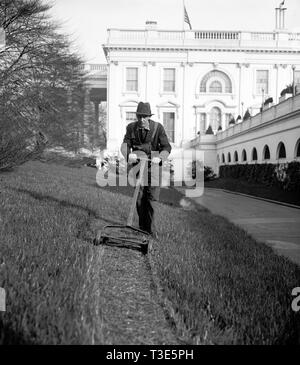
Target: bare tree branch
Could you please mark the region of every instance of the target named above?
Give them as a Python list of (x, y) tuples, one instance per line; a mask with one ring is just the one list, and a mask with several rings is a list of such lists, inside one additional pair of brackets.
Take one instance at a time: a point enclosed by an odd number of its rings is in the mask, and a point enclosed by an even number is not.
[[(66, 37), (58, 33), (56, 25), (50, 21), (47, 11), (51, 7), (40, 0), (5, 0), (0, 2), (0, 20), (6, 32), (7, 47), (0, 55), (0, 165), (5, 160), (5, 166), (10, 165), (7, 159), (17, 155), (20, 162), (33, 155), (27, 151), (36, 135), (41, 132), (48, 135), (48, 143), (67, 145), (77, 144), (77, 132), (83, 120), (83, 74), (79, 70), (78, 66), (82, 63), (81, 59), (70, 51), (70, 43)], [(13, 158), (13, 164), (17, 164), (17, 160)], [(39, 149), (34, 152), (41, 151), (41, 143)], [(18, 143), (18, 148), (13, 144)]]

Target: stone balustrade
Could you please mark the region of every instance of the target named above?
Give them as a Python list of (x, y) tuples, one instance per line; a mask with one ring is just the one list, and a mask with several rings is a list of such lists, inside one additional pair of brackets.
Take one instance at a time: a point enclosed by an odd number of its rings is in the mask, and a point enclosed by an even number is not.
[(229, 137), (232, 137), (246, 131), (248, 131), (252, 128), (262, 126), (270, 122), (275, 121), (282, 117), (286, 117), (294, 112), (300, 112), (300, 94), (299, 94), (286, 100), (269, 108), (258, 114), (246, 120), (230, 126), (226, 130), (215, 133), (217, 135), (200, 135), (193, 139), (187, 144), (186, 148), (196, 148), (201, 142), (201, 146), (204, 143), (217, 143)]
[[(217, 133), (216, 138), (217, 142), (231, 136), (236, 135), (242, 132), (250, 129), (257, 126), (261, 126), (273, 120), (276, 120), (282, 117), (284, 117), (294, 112), (300, 112), (300, 94), (299, 94), (271, 107), (268, 109), (246, 120), (231, 126), (225, 130)], [(197, 138), (194, 140), (193, 141), (197, 140)]]
[(292, 33), (284, 31), (264, 32), (233, 31), (189, 30), (181, 31), (149, 29), (142, 30), (140, 29), (117, 29), (108, 29), (108, 37), (106, 46), (136, 45), (186, 46), (214, 46), (246, 48), (285, 49), (289, 48), (294, 49), (300, 49), (300, 33)]
[(107, 64), (93, 64), (85, 63), (87, 64), (82, 64), (80, 67), (81, 70), (84, 70), (88, 72), (93, 71), (106, 72), (107, 70)]

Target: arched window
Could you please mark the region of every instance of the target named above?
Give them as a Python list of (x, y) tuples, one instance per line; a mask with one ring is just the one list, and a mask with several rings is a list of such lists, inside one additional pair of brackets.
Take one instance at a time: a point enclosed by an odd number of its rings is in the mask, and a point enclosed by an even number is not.
[(217, 107), (213, 107), (210, 112), (210, 125), (211, 125), (213, 130), (216, 131), (221, 124), (221, 110)]
[[(221, 85), (223, 84), (226, 88), (220, 92), (232, 93), (232, 83), (229, 77), (223, 72), (216, 70), (214, 70), (209, 72), (202, 78), (200, 85), (200, 92), (204, 93), (210, 91), (210, 89), (211, 85), (216, 81)], [(214, 78), (213, 82), (210, 85), (208, 91), (207, 89), (208, 81), (212, 78)], [(211, 91), (212, 92), (218, 92), (220, 91)]]
[(277, 159), (281, 159), (286, 158), (286, 153), (285, 144), (284, 146), (283, 142), (280, 142), (277, 149)]
[(231, 155), (229, 151), (228, 153), (228, 158), (227, 159), (229, 164), (231, 161)]
[(243, 150), (242, 153), (242, 161), (245, 161), (243, 162), (247, 161), (247, 154), (245, 150)]
[(264, 146), (263, 155), (263, 159), (265, 160), (269, 160), (270, 158), (270, 151), (268, 145), (266, 145)]
[(222, 85), (220, 81), (218, 81), (216, 80), (212, 82), (209, 87), (209, 92), (216, 93), (222, 93)]
[(252, 159), (253, 161), (257, 161), (258, 157), (257, 156), (257, 151), (255, 147), (254, 147), (252, 151)]
[(300, 139), (299, 139), (296, 144), (295, 153), (295, 157), (300, 157)]
[(225, 163), (225, 157), (223, 152), (222, 157), (222, 163)]
[(234, 153), (234, 161), (237, 162), (238, 162), (238, 154), (236, 150)]

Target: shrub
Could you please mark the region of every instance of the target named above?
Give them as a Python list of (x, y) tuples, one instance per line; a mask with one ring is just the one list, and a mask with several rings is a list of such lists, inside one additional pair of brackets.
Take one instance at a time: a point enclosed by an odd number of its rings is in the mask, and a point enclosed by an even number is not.
[(295, 161), (289, 163), (286, 169), (286, 173), (289, 178), (287, 183), (286, 186), (286, 190), (291, 191), (300, 192), (300, 163)]
[(216, 178), (216, 175), (211, 167), (207, 166), (204, 166), (204, 181), (208, 181), (212, 180)]
[(250, 118), (251, 116), (249, 110), (247, 109), (244, 115), (243, 120), (244, 121)]
[(200, 173), (204, 173), (204, 181), (208, 181), (212, 180), (216, 178), (216, 175), (211, 167), (207, 166), (204, 166), (203, 168), (203, 163), (200, 161), (193, 160), (192, 163), (192, 179), (195, 179), (198, 174), (198, 177)]
[(229, 178), (242, 179), (251, 182), (259, 183), (268, 186), (276, 186), (283, 190), (294, 192), (300, 192), (300, 162), (294, 161), (294, 162), (279, 164), (249, 164), (243, 165), (239, 164), (233, 165), (224, 165), (220, 166), (219, 174), (221, 178)]
[(269, 103), (273, 103), (273, 99), (274, 98), (270, 97), (265, 100), (264, 105), (268, 105)]
[(293, 85), (291, 84), (289, 85), (287, 85), (286, 88), (285, 88), (281, 91), (280, 95), (283, 96), (288, 93), (293, 93)]
[(42, 153), (48, 141), (47, 137), (43, 133), (39, 132), (35, 134), (28, 134), (28, 136), (25, 134), (20, 132), (18, 133), (11, 133), (3, 134), (0, 138), (0, 171), (9, 170), (26, 162), (32, 159), (38, 158)]
[(115, 172), (117, 175), (122, 174), (126, 172), (126, 163), (124, 158), (120, 158), (117, 153), (110, 152), (106, 151), (105, 151), (97, 157), (96, 162), (96, 166), (101, 169), (106, 173), (110, 170)]
[(212, 128), (210, 124), (207, 130), (206, 129), (206, 134), (210, 135), (213, 134), (214, 134)]
[[(99, 154), (93, 167), (103, 170), (106, 177), (109, 171), (115, 173), (118, 175), (122, 175), (128, 172), (128, 166), (124, 158), (116, 153), (112, 152), (104, 151)], [(163, 167), (170, 172), (171, 179), (175, 178), (174, 177), (174, 165), (173, 160), (169, 159), (163, 162)]]

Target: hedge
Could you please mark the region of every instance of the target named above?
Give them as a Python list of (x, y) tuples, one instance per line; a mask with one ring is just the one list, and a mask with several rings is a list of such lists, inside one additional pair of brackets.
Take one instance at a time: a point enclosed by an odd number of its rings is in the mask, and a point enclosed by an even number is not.
[(229, 178), (242, 179), (251, 182), (259, 183), (268, 186), (276, 186), (283, 190), (295, 192), (300, 192), (300, 162), (296, 161), (292, 161), (294, 162), (273, 164), (268, 163), (258, 164), (246, 164), (224, 165), (220, 166), (219, 173), (220, 178)]

